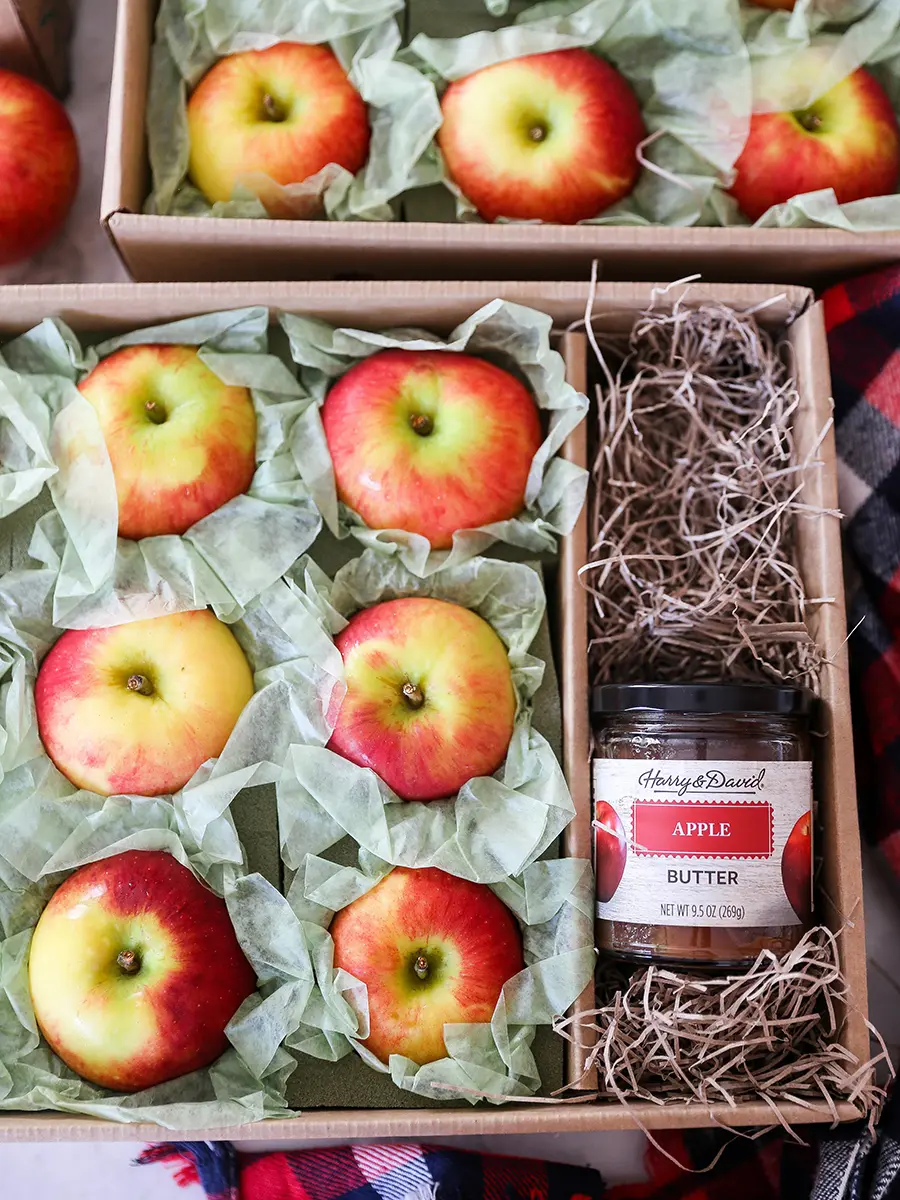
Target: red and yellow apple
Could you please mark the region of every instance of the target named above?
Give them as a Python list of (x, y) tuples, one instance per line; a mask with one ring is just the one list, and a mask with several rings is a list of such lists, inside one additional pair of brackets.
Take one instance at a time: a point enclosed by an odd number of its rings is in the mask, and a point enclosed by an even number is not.
[(370, 1035), (363, 1043), (383, 1063), (396, 1053), (423, 1065), (446, 1056), (444, 1024), (489, 1022), (504, 984), (524, 968), (521, 932), (513, 915), (488, 887), (459, 879), (437, 869), (395, 868), (370, 891), (336, 914), (329, 929), (334, 943), (334, 964), (367, 985)]
[(103, 795), (125, 794), (154, 795), (175, 793), (206, 760), (219, 756), (254, 689), (251, 669), (231, 630), (206, 609), (168, 615), (107, 628), (67, 631), (59, 638), (41, 664), (35, 686), (35, 704), (39, 733), (46, 752), (59, 769), (75, 786)]
[(6, 70), (0, 70), (0, 267), (31, 257), (49, 243), (59, 232), (75, 199), (79, 180), (79, 155), (74, 131), (64, 108), (53, 96), (36, 82)]
[[(790, 111), (755, 113), (751, 119), (748, 139), (735, 165), (736, 179), (730, 190), (745, 216), (755, 222), (770, 208), (803, 193), (832, 188), (839, 204), (895, 192), (900, 176), (900, 129), (889, 99), (878, 81), (865, 69), (857, 69), (813, 103)], [(815, 74), (823, 65), (815, 52), (795, 60), (796, 82), (800, 95), (815, 84)]]
[(452, 797), (467, 780), (492, 773), (502, 764), (509, 747), (516, 711), (516, 699), (506, 647), (488, 622), (470, 610), (442, 599), (410, 597), (381, 603), (357, 613), (335, 640), (344, 662), (347, 691), (337, 714), (329, 748), (358, 765), (373, 769), (402, 800), (424, 801)]
[(243, 1001), (255, 990), (256, 978), (237, 941), (225, 903), (167, 852), (127, 851), (78, 869), (56, 890), (37, 923), (31, 943), (28, 968), (31, 998), (39, 1029), (54, 1052), (83, 1079), (117, 1091), (139, 1091), (209, 1065), (227, 1049), (225, 1028)]
[[(282, 186), (301, 183), (332, 162), (355, 174), (365, 165), (369, 150), (370, 133), (366, 106), (332, 51), (326, 46), (284, 42), (260, 51), (249, 51), (224, 57), (203, 77), (188, 101), (187, 114), (190, 143), (189, 177), (211, 203), (230, 200), (237, 184), (247, 175), (263, 174)], [(272, 216), (284, 215), (267, 204)]]
[(641, 171), (636, 152), (646, 133), (639, 105), (625, 78), (601, 58), (582, 48), (526, 56), (498, 63), (449, 84), (441, 102), (443, 123), (436, 137), (448, 175), (486, 222), (504, 218), (570, 224), (596, 216), (631, 193)]
[(246, 388), (227, 386), (202, 360), (194, 347), (170, 345), (143, 345), (120, 349), (101, 361), (80, 385), (80, 390), (96, 411), (112, 465), (118, 501), (118, 536), (134, 539), (167, 534), (180, 534), (249, 487), (255, 470), (256, 418), (250, 393)]
[(512, 374), (478, 357), (441, 351), (384, 350), (354, 365), (329, 391), (322, 410), (322, 420), (333, 463), (338, 496), (373, 529), (397, 529), (425, 536), (436, 550), (450, 548), (455, 531), (513, 518), (523, 510), (530, 466), (543, 438), (538, 411), (530, 391)]

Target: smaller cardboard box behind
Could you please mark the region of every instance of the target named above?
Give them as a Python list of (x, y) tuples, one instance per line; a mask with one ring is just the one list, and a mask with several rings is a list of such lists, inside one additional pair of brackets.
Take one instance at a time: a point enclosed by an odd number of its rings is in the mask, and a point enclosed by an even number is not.
[(49, 88), (58, 96), (65, 96), (69, 85), (69, 43), (72, 25), (72, 15), (68, 0), (0, 0), (0, 67), (19, 72), (35, 79)]

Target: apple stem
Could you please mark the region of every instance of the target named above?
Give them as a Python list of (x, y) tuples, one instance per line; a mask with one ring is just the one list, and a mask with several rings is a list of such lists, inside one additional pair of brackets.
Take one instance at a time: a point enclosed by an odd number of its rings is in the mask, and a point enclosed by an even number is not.
[(265, 115), (267, 119), (273, 122), (282, 122), (285, 118), (285, 112), (283, 108), (275, 98), (271, 94), (266, 93), (263, 98), (262, 104)]
[(433, 431), (434, 427), (434, 423), (432, 418), (426, 414), (412, 414), (409, 419), (409, 423), (414, 432), (422, 437), (430, 435)]
[(140, 960), (136, 953), (132, 951), (121, 951), (117, 957), (117, 964), (125, 975), (134, 975), (140, 970), (141, 966)]
[(425, 701), (425, 696), (422, 690), (415, 684), (411, 682), (407, 682), (401, 687), (402, 694), (408, 705), (413, 709), (418, 709), (422, 707)]
[(428, 977), (429, 971), (429, 964), (427, 959), (424, 954), (420, 953), (416, 958), (414, 964), (414, 972), (419, 979), (424, 981)]
[(165, 422), (166, 418), (166, 414), (164, 409), (158, 405), (156, 401), (151, 399), (145, 403), (145, 410), (150, 420), (156, 424), (161, 424)]
[(807, 110), (799, 113), (797, 118), (801, 126), (807, 131), (811, 133), (818, 131), (821, 127), (822, 123), (822, 118), (815, 111)]
[(149, 696), (153, 694), (154, 689), (152, 683), (144, 676), (140, 674), (132, 674), (127, 681), (127, 686), (129, 690), (145, 696)]
[(540, 124), (536, 124), (530, 128), (529, 133), (531, 140), (537, 143), (543, 141), (546, 136), (547, 132), (546, 128)]

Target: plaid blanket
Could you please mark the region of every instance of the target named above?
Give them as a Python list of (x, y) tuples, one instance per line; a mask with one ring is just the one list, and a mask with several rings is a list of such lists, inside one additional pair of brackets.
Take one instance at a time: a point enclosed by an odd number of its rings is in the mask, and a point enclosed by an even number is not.
[(832, 288), (823, 297), (832, 371), (841, 505), (844, 512), (849, 628), (859, 626), (850, 641), (851, 688), (857, 740), (857, 767), (861, 827), (867, 840), (880, 846), (893, 870), (900, 876), (900, 269), (892, 267)]
[(598, 1200), (605, 1195), (603, 1181), (596, 1171), (582, 1167), (474, 1153), (445, 1147), (407, 1143), (344, 1146), (256, 1155), (241, 1155), (228, 1143), (175, 1143), (148, 1146), (138, 1160), (139, 1164), (166, 1162), (173, 1166), (178, 1184), (200, 1183), (211, 1200), (445, 1200)]

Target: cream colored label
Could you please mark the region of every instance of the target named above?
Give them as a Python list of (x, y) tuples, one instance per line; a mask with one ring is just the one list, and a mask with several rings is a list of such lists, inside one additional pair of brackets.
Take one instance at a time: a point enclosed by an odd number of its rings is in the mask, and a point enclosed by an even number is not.
[(593, 766), (594, 800), (594, 852), (598, 917), (603, 920), (668, 926), (767, 927), (806, 924), (812, 912), (812, 766), (802, 762), (639, 760), (595, 760)]

